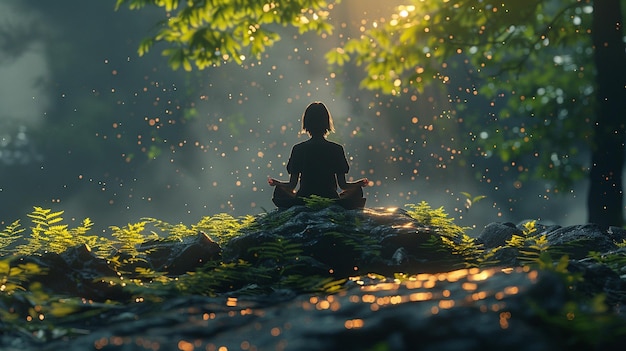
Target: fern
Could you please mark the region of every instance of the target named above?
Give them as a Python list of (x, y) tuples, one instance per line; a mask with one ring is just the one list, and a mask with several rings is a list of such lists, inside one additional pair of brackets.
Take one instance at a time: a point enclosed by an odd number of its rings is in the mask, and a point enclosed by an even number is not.
[(273, 242), (266, 242), (259, 246), (249, 248), (247, 252), (253, 252), (258, 259), (263, 260), (271, 260), (278, 264), (297, 259), (302, 254), (303, 250), (301, 244), (293, 243), (285, 239), (279, 238)]
[(227, 263), (210, 262), (195, 272), (190, 272), (183, 276), (179, 277), (175, 284), (176, 290), (185, 294), (197, 294), (210, 296), (214, 296), (220, 292), (231, 291), (238, 289), (257, 281), (271, 278), (262, 268), (254, 267), (249, 263), (241, 260), (240, 261)]
[(32, 276), (44, 274), (46, 271), (34, 263), (26, 263), (13, 266), (11, 259), (7, 259), (3, 260), (0, 260), (0, 294), (6, 294), (10, 295), (19, 290), (24, 291), (23, 283), (29, 280)]
[(602, 254), (598, 252), (592, 251), (589, 254), (589, 258), (601, 264), (605, 265), (618, 274), (623, 274), (623, 270), (626, 265), (626, 252), (621, 251), (617, 251), (606, 254)]
[(124, 227), (111, 226), (112, 236), (118, 240), (118, 251), (130, 256), (129, 262), (134, 262), (139, 260), (140, 253), (137, 248), (141, 244), (145, 242), (145, 238), (142, 233), (145, 227), (146, 223), (145, 221), (141, 221), (134, 224), (129, 224)]
[(21, 238), (21, 233), (25, 231), (25, 228), (21, 227), (20, 221), (16, 219), (16, 221), (6, 227), (0, 234), (0, 257), (8, 255), (12, 251), (7, 249), (11, 247), (15, 242)]
[(354, 252), (360, 255), (364, 254), (375, 257), (379, 257), (381, 253), (381, 246), (376, 238), (366, 233), (358, 231), (344, 232), (330, 231), (323, 234), (326, 236), (332, 237), (336, 245), (347, 247), (349, 251)]
[(328, 207), (332, 205), (336, 202), (336, 199), (327, 198), (316, 195), (311, 195), (308, 197), (304, 197), (300, 198), (304, 201), (305, 206), (314, 210), (317, 210), (322, 209)]
[(176, 224), (171, 224), (167, 222), (153, 218), (148, 217), (140, 219), (147, 223), (145, 224), (150, 224), (167, 234), (165, 239), (171, 241), (182, 241), (183, 238), (197, 234), (197, 232), (195, 232), (182, 223)]
[(269, 269), (266, 273), (271, 277), (271, 282), (275, 282), (279, 288), (284, 287), (284, 279), (290, 275), (292, 271), (298, 272), (298, 268), (306, 264), (305, 262), (308, 257), (302, 256), (303, 250), (301, 243), (294, 243), (282, 238), (278, 238), (275, 242), (266, 242), (259, 246), (249, 248), (247, 252), (252, 252), (260, 262), (269, 261), (272, 263), (263, 265)]
[(433, 210), (428, 203), (424, 201), (418, 204), (410, 204), (404, 205), (409, 208), (406, 213), (412, 218), (424, 225), (433, 227), (443, 234), (454, 238), (459, 237), (464, 234), (466, 229), (455, 224), (453, 219), (448, 217), (448, 215), (442, 207)]
[(558, 253), (556, 249), (551, 248), (546, 235), (536, 235), (537, 229), (535, 220), (524, 223), (521, 235), (513, 235), (510, 239), (506, 241), (506, 246), (518, 249), (518, 259), (524, 264), (533, 264), (540, 267), (545, 267), (549, 266), (548, 262), (552, 257), (550, 253)]
[(200, 231), (206, 232), (209, 237), (222, 246), (235, 236), (239, 235), (241, 230), (251, 225), (255, 221), (254, 217), (250, 216), (243, 217), (242, 219), (238, 219), (226, 213), (223, 213), (212, 216), (203, 217), (200, 222), (199, 222), (191, 227), (195, 234)]
[(285, 224), (288, 220), (292, 218), (292, 212), (288, 211), (273, 211), (275, 212), (268, 213), (262, 216), (258, 220), (254, 217), (248, 222), (249, 224), (245, 227), (248, 229), (255, 230), (260, 229), (269, 230), (277, 228)]
[(485, 257), (483, 257), (484, 250), (481, 244), (477, 244), (476, 239), (471, 237), (463, 232), (458, 243), (441, 235), (441, 239), (443, 243), (450, 248), (453, 254), (460, 255), (463, 259), (466, 268), (478, 267), (482, 264), (486, 263)]
[(83, 244), (91, 246), (98, 246), (101, 241), (97, 236), (87, 236), (86, 234), (94, 224), (88, 218), (83, 221), (81, 226), (70, 229), (67, 224), (61, 224), (63, 211), (54, 212), (50, 209), (46, 209), (39, 207), (34, 207), (34, 211), (27, 215), (31, 220), (32, 224), (30, 237), (27, 239), (27, 243), (19, 246), (16, 249), (19, 254), (27, 255), (38, 254), (45, 252), (61, 253), (71, 247)]

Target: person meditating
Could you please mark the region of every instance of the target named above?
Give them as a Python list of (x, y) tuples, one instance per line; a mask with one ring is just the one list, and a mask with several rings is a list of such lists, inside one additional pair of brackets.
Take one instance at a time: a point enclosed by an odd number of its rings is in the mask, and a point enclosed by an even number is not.
[[(310, 139), (293, 146), (286, 169), (290, 176), (288, 183), (269, 177), (268, 182), (270, 186), (275, 186), (272, 200), (277, 207), (284, 208), (305, 204), (302, 198), (314, 195), (326, 198), (336, 199), (336, 203), (347, 209), (364, 208), (366, 200), (363, 196), (362, 187), (367, 186), (369, 181), (365, 178), (352, 182), (346, 181), (346, 175), (350, 169), (342, 146), (326, 139), (327, 134), (334, 131), (332, 118), (326, 106), (320, 102), (313, 102), (305, 110), (302, 117), (302, 130), (309, 134)], [(298, 192), (294, 190), (299, 183)], [(337, 188), (342, 189), (339, 194)]]

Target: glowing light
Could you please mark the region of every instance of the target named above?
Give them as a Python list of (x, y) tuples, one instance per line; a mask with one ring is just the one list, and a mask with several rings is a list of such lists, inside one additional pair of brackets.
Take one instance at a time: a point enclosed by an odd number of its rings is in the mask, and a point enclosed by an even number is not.
[(454, 307), (455, 305), (455, 301), (453, 300), (440, 300), (438, 304), (438, 307), (442, 309), (449, 309)]
[(189, 342), (184, 340), (180, 340), (178, 343), (178, 349), (182, 351), (192, 351), (194, 350), (194, 346), (193, 344)]
[(420, 292), (418, 293), (413, 293), (409, 295), (409, 300), (414, 302), (421, 301), (427, 301), (432, 299), (433, 298), (433, 294), (430, 292)]
[(491, 272), (487, 270), (484, 270), (479, 273), (473, 274), (469, 277), (470, 282), (471, 281), (483, 281), (487, 279), (492, 276), (492, 272)]
[(348, 320), (344, 323), (344, 327), (347, 329), (358, 329), (363, 327), (364, 325), (364, 321), (361, 319), (351, 319), (353, 320)]

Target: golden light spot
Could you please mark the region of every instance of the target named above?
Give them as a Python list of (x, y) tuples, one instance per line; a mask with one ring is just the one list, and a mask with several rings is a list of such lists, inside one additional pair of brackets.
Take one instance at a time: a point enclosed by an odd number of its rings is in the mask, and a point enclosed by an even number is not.
[(316, 304), (316, 309), (321, 310), (325, 310), (330, 308), (330, 302), (326, 300), (323, 300)]
[(461, 279), (466, 277), (469, 273), (469, 269), (462, 269), (458, 270), (447, 273), (447, 281), (451, 282), (455, 282)]
[(178, 349), (182, 351), (192, 351), (194, 350), (194, 346), (192, 343), (182, 340), (181, 339), (178, 343)]
[(374, 295), (368, 294), (366, 294), (361, 297), (361, 298), (364, 303), (374, 303), (376, 301), (376, 297)]
[(363, 327), (364, 323), (365, 322), (361, 319), (351, 319), (353, 320), (348, 320), (344, 323), (344, 327), (347, 329), (358, 329)]
[(396, 290), (399, 288), (399, 284), (395, 283), (380, 283), (378, 284), (369, 286), (365, 286), (361, 288), (364, 291), (383, 291), (383, 290), (387, 291), (392, 290)]
[(485, 270), (481, 271), (481, 272), (473, 274), (468, 277), (470, 281), (483, 281), (487, 279), (492, 275), (489, 271)]
[(504, 293), (508, 295), (515, 295), (519, 293), (519, 288), (516, 286), (509, 286), (511, 287), (507, 287), (504, 289)]
[(453, 300), (440, 300), (438, 306), (442, 309), (449, 309), (455, 306), (455, 301)]
[(503, 329), (507, 329), (509, 326), (508, 320), (512, 317), (511, 316), (510, 312), (504, 312), (500, 313), (500, 320), (499, 318), (500, 327)]
[(409, 281), (405, 282), (406, 289), (417, 289), (422, 287), (423, 283), (422, 281)]
[(476, 283), (464, 282), (462, 285), (462, 289), (466, 290), (467, 291), (473, 291), (477, 289), (478, 287)]
[(413, 302), (422, 301), (427, 301), (432, 299), (433, 298), (433, 294), (430, 292), (420, 292), (418, 293), (414, 293), (409, 295), (409, 300)]
[(479, 292), (478, 292), (471, 295), (471, 299), (474, 301), (476, 301), (484, 299), (487, 297), (487, 293), (483, 291)]
[(274, 336), (275, 337), (280, 335), (281, 333), (281, 332), (280, 328), (276, 327), (275, 327), (273, 328), (272, 328), (270, 332), (272, 336)]

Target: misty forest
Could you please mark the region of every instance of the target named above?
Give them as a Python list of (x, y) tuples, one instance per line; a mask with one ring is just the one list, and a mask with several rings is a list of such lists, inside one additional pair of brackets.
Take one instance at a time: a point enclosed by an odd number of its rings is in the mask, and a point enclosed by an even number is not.
[[(408, 304), (423, 286), (417, 273), (435, 274), (463, 267), (468, 285), (482, 269), (508, 292), (498, 267), (516, 267), (505, 272), (520, 291), (535, 291), (535, 268), (545, 286), (554, 274), (568, 288), (582, 281), (588, 260), (608, 266), (617, 275), (612, 284), (588, 295), (564, 298), (563, 305), (594, 316), (613, 311), (623, 319), (625, 250), (623, 180), (626, 128), (626, 32), (622, 26), (626, 8), (621, 0), (399, 0), (189, 1), (167, 0), (2, 0), (0, 6), (0, 230), (0, 300), (1, 334), (22, 335), (13, 347), (0, 337), (0, 345), (21, 349), (70, 338), (78, 351), (83, 330), (67, 323), (72, 317), (96, 328), (113, 328), (113, 300), (146, 321), (136, 302), (161, 303), (179, 295), (231, 299), (228, 308), (269, 311), (264, 297), (290, 288), (298, 297), (279, 297), (288, 310), (319, 306), (317, 297), (293, 302), (313, 292), (347, 303), (392, 290)], [(342, 145), (349, 163), (348, 181), (367, 177), (364, 211), (325, 212), (332, 202), (312, 197), (303, 208), (276, 210), (268, 177), (286, 179), (291, 147), (309, 137), (301, 130), (303, 110), (316, 100), (328, 106), (336, 129), (327, 138)], [(560, 340), (609, 349), (626, 334), (613, 320), (588, 318), (576, 327), (566, 326)], [(330, 331), (330, 344), (298, 344), (307, 333), (290, 338), (284, 329), (267, 331), (266, 335), (287, 337), (271, 349), (320, 349), (342, 344), (348, 336)], [(384, 337), (372, 344), (355, 344), (354, 349), (389, 350), (411, 349), (409, 333), (400, 340)], [(95, 349), (122, 348), (130, 342), (94, 332), (86, 345)], [(67, 290), (37, 276), (72, 270), (78, 290)], [(578, 256), (558, 229), (575, 227), (585, 232), (571, 239), (573, 246), (596, 245)], [(359, 329), (377, 319), (368, 316), (341, 321), (341, 330)], [(46, 309), (55, 317), (45, 329), (28, 324)], [(61, 296), (83, 296), (83, 307), (61, 303)], [(105, 323), (84, 312), (86, 295), (92, 310), (108, 317)], [(61, 255), (70, 268), (61, 269), (48, 254)], [(366, 307), (369, 314), (392, 303), (379, 296), (378, 307)], [(546, 314), (539, 318), (552, 328), (564, 327)], [(521, 301), (509, 301), (510, 311), (525, 310)], [(247, 341), (236, 340), (241, 349), (257, 349)], [(71, 266), (75, 256), (93, 263)], [(178, 342), (179, 350), (194, 350), (194, 345)], [(498, 331), (509, 329), (499, 313)], [(490, 230), (510, 237), (495, 241)], [(475, 344), (498, 349), (509, 344)], [(322, 254), (343, 247), (333, 258)], [(606, 336), (590, 326), (606, 326)], [(445, 259), (424, 252), (446, 252)], [(308, 240), (292, 233), (313, 233)], [(225, 319), (230, 309), (214, 312)], [(246, 302), (234, 297), (255, 296)]]
[[(101, 229), (147, 216), (188, 223), (214, 213), (255, 214), (273, 210), (267, 176), (284, 176), (290, 146), (304, 138), (300, 133), (300, 117), (308, 102), (326, 102), (338, 128), (329, 138), (343, 144), (351, 164), (350, 177), (369, 177), (372, 186), (365, 188), (368, 206), (400, 206), (425, 200), (435, 206), (443, 206), (465, 225), (479, 227), (492, 220), (517, 221), (531, 218), (561, 224), (585, 223), (595, 140), (610, 141), (604, 134), (594, 140), (596, 116), (615, 122), (618, 128), (605, 134), (622, 137), (624, 108), (600, 111), (592, 37), (592, 5), (577, 1), (532, 2), (538, 8), (508, 9), (447, 22), (435, 17), (426, 20), (418, 7), (394, 8), (402, 2), (344, 1), (322, 10), (321, 26), (309, 28), (270, 24), (266, 28), (281, 39), (270, 45), (259, 40), (261, 48), (243, 44), (232, 53), (211, 53), (211, 61), (200, 63), (192, 51), (183, 61), (192, 68), (186, 72), (173, 52), (185, 44), (162, 39), (142, 56), (137, 53), (143, 42), (163, 30), (164, 8), (149, 7), (136, 11), (104, 1), (85, 3), (70, 1), (50, 4), (34, 1), (2, 2), (2, 100), (0, 166), (1, 223), (10, 223), (39, 206), (62, 210), (73, 219), (91, 218)], [(607, 57), (608, 79), (623, 77), (623, 54), (618, 47), (615, 57)], [(623, 147), (611, 147), (598, 157), (614, 166), (616, 180)], [(618, 195), (597, 197), (605, 188), (593, 188), (596, 207), (621, 194), (621, 183), (607, 187)], [(392, 33), (394, 22), (413, 26), (405, 33)], [(608, 87), (622, 104), (623, 84), (616, 80), (617, 88)], [(623, 46), (622, 32), (616, 32), (618, 46)], [(481, 202), (469, 203), (475, 196), (486, 196)], [(236, 29), (225, 24), (224, 36)], [(611, 200), (621, 215), (624, 206)], [(491, 26), (480, 38), (480, 27)], [(544, 13), (535, 23), (535, 10)]]

